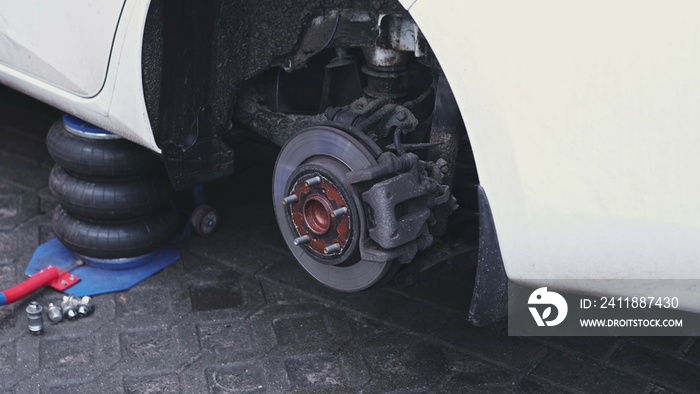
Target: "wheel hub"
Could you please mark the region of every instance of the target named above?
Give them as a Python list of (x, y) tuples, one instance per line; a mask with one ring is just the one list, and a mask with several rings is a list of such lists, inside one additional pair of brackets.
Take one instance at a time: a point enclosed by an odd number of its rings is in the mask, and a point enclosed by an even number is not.
[(331, 213), (330, 201), (321, 194), (311, 194), (306, 200), (302, 209), (303, 212), (304, 222), (311, 232), (317, 235), (322, 235), (328, 232), (331, 225)]
[(288, 209), (287, 221), (294, 231), (295, 245), (304, 247), (316, 258), (321, 262), (329, 264), (340, 264), (343, 260), (343, 254), (346, 253), (353, 237), (352, 229), (358, 225), (353, 223), (354, 215), (350, 213), (347, 192), (337, 179), (343, 176), (343, 167), (341, 163), (334, 163), (332, 159), (320, 157), (313, 159), (308, 163), (299, 167), (292, 176), (290, 180), (291, 188), (290, 193), (282, 202)]
[(293, 255), (306, 271), (323, 284), (336, 290), (349, 292), (363, 290), (378, 282), (389, 270), (391, 263), (362, 260), (359, 251), (360, 235), (365, 227), (365, 216), (361, 199), (346, 179), (346, 174), (351, 171), (367, 168), (377, 164), (376, 158), (364, 144), (349, 134), (333, 127), (315, 126), (301, 132), (287, 142), (278, 157), (273, 176), (273, 198), (275, 215), (283, 237)]

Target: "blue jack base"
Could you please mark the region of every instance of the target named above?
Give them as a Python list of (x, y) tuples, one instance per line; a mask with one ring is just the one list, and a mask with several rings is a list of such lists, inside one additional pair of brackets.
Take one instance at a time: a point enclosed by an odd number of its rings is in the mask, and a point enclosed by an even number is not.
[[(169, 245), (160, 248), (148, 255), (148, 260), (139, 265), (117, 269), (100, 268), (92, 266), (88, 263), (69, 271), (82, 280), (69, 288), (65, 292), (81, 297), (86, 296), (91, 296), (127, 290), (180, 259), (180, 252)], [(25, 271), (26, 274), (31, 276), (50, 265), (60, 269), (68, 267), (76, 262), (77, 257), (55, 238), (37, 247), (33, 256)], [(100, 267), (106, 267), (103, 263)]]

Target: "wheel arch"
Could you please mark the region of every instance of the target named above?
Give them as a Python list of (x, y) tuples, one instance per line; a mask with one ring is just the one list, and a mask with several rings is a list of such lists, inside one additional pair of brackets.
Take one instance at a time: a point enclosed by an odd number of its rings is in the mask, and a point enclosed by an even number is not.
[[(298, 51), (304, 23), (319, 9), (300, 1), (292, 1), (282, 6), (274, 0), (242, 4), (229, 4), (223, 1), (178, 3), (152, 0), (144, 33), (143, 58), (143, 81), (148, 111), (157, 143), (162, 150), (170, 174), (176, 187), (220, 176), (233, 170), (232, 151), (229, 160), (188, 168), (183, 167), (182, 162), (201, 162), (203, 157), (196, 145), (208, 139), (207, 149), (226, 159), (228, 153), (218, 137), (230, 131), (236, 92), (244, 80), (272, 67), (283, 66), (284, 61)], [(453, 60), (457, 55), (438, 44), (433, 48), (449, 81), (463, 115), (464, 123), (468, 126), (468, 109), (462, 105), (464, 99), (460, 77), (461, 69)], [(366, 7), (376, 11), (377, 7), (398, 12), (402, 10), (399, 1), (387, 0), (376, 2), (366, 0)], [(337, 0), (332, 2), (335, 7), (360, 7), (359, 2)], [(421, 28), (432, 26), (419, 15), (416, 21)], [(432, 47), (432, 39), (432, 27), (424, 32)], [(487, 174), (482, 173), (481, 160), (476, 160), (480, 178)], [(478, 140), (473, 149), (475, 154), (482, 152)], [(481, 194), (484, 198), (489, 186), (487, 182)], [(475, 135), (468, 128), (470, 140)], [(487, 256), (480, 253), (480, 262)], [(206, 174), (205, 169), (216, 169)], [(253, 46), (251, 38), (259, 44)], [(477, 293), (484, 286), (478, 285)], [(195, 176), (188, 177), (188, 171)]]
[(479, 92), (489, 92), (488, 81), (479, 79), (478, 69), (470, 69), (466, 58), (470, 55), (468, 45), (455, 45), (449, 33), (450, 29), (458, 29), (458, 26), (446, 27), (441, 21), (442, 15), (450, 10), (443, 8), (415, 7), (420, 1), (402, 1), (425, 37), (438, 61), (452, 92), (468, 137), (476, 167), (478, 179), (477, 194), (479, 218), (479, 231), (477, 271), (469, 314), (469, 319), (472, 324), (483, 326), (505, 319), (507, 314), (507, 291), (508, 279), (501, 251), (496, 222), (487, 193), (495, 181), (495, 189), (501, 188), (498, 172), (509, 171), (513, 176), (517, 176), (514, 153), (508, 149), (510, 145), (508, 135), (477, 127), (470, 122), (470, 114), (477, 112), (487, 112), (489, 116), (498, 119), (499, 106), (487, 96), (473, 97), (474, 93), (469, 87), (476, 83), (482, 86)]

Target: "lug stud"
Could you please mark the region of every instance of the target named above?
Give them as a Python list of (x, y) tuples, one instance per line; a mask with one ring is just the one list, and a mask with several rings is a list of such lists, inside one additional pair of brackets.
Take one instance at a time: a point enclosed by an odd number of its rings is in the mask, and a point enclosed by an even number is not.
[(310, 238), (308, 235), (304, 235), (297, 238), (293, 241), (295, 246), (297, 246), (309, 243), (311, 239)]
[(292, 194), (282, 199), (282, 204), (285, 205), (297, 202), (298, 200), (298, 196), (294, 194)]
[(306, 180), (305, 184), (307, 187), (319, 184), (321, 182), (321, 178), (318, 176), (311, 178)]
[(335, 243), (331, 245), (330, 245), (325, 248), (324, 249), (324, 253), (327, 254), (336, 253), (340, 251), (341, 249), (341, 247), (339, 243)]
[(348, 210), (347, 207), (342, 207), (332, 211), (331, 216), (334, 218), (339, 218), (347, 214)]

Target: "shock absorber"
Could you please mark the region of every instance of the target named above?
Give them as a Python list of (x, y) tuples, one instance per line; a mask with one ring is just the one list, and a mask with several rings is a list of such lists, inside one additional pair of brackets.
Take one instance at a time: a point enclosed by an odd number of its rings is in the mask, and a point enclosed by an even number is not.
[(376, 47), (363, 48), (363, 53), (367, 63), (362, 67), (362, 71), (367, 77), (367, 85), (364, 90), (365, 94), (374, 98), (386, 98), (395, 101), (407, 95), (406, 73), (407, 65), (412, 53), (408, 52)]

